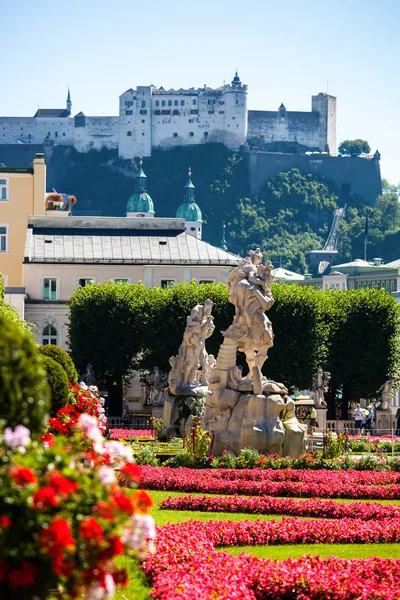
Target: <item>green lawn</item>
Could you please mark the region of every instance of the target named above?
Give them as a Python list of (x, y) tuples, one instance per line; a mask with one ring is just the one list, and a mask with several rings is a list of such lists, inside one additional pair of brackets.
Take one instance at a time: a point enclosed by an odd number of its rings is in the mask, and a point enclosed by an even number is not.
[(367, 558), (371, 556), (375, 556), (385, 558), (400, 558), (400, 544), (307, 544), (302, 545), (259, 546), (234, 547), (222, 548), (219, 551), (225, 551), (236, 556), (244, 552), (258, 556), (260, 558), (269, 558), (281, 560), (289, 558), (297, 558), (306, 554), (319, 555), (322, 557), (327, 557), (333, 555), (342, 558)]

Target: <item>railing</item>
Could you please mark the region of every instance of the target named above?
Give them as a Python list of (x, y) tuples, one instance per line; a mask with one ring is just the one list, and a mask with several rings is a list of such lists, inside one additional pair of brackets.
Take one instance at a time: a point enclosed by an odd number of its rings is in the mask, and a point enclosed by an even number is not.
[(132, 415), (131, 417), (125, 418), (120, 416), (118, 417), (107, 416), (107, 425), (108, 429), (116, 427), (116, 428), (127, 429), (143, 429), (141, 430), (153, 429), (150, 421), (151, 415)]
[[(351, 435), (356, 435), (360, 433), (360, 430), (355, 428), (354, 420), (327, 420), (326, 425), (326, 429), (333, 432), (340, 433), (347, 433)], [(370, 435), (378, 436), (391, 435), (392, 430), (396, 436), (396, 430), (395, 421), (392, 424), (392, 429), (381, 429), (374, 428), (369, 430), (366, 428), (362, 428), (361, 432), (366, 433), (369, 431)]]

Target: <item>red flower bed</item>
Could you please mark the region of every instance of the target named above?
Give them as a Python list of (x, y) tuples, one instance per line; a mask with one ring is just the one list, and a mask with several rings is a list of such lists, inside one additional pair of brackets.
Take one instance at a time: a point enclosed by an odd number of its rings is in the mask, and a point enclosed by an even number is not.
[(230, 497), (222, 496), (218, 497), (202, 496), (186, 496), (175, 498), (170, 497), (159, 503), (160, 509), (197, 511), (208, 512), (220, 512), (266, 514), (287, 515), (293, 516), (325, 518), (333, 519), (354, 518), (366, 521), (374, 519), (400, 518), (400, 506), (392, 505), (383, 505), (379, 503), (362, 503), (358, 502), (346, 503), (340, 503), (333, 500), (322, 500), (317, 498), (302, 500), (287, 498), (261, 497)]
[[(247, 471), (235, 470), (216, 471), (212, 470), (174, 469), (144, 466), (142, 485), (146, 489), (232, 495), (308, 497), (364, 499), (400, 499), (400, 484), (390, 482), (399, 480), (399, 474), (395, 473), (367, 472), (349, 472), (354, 474), (353, 480), (349, 473), (327, 471), (295, 471), (287, 470), (279, 472), (275, 471), (251, 470)], [(277, 477), (284, 480), (276, 481)], [(120, 481), (124, 483), (123, 475)]]
[(113, 428), (109, 430), (110, 433), (109, 438), (118, 440), (121, 439), (127, 440), (125, 439), (150, 439), (152, 440), (156, 438), (155, 431), (153, 430), (124, 429), (121, 428)]
[(396, 533), (400, 523), (399, 519), (388, 519), (373, 523), (352, 519), (344, 519), (340, 521), (303, 521), (292, 519), (285, 519), (279, 523), (262, 521), (252, 522), (213, 522), (205, 523), (193, 521), (158, 528), (157, 543), (157, 552), (145, 562), (144, 568), (153, 585), (152, 596), (159, 600), (184, 600), (217, 598), (221, 600), (276, 600), (281, 599), (320, 600), (325, 597), (331, 600), (398, 600), (400, 596), (400, 560), (375, 558), (351, 560), (305, 556), (295, 560), (289, 559), (282, 562), (258, 558), (245, 554), (235, 557), (229, 554), (215, 551), (216, 546), (298, 543), (367, 543), (400, 540), (400, 532)]

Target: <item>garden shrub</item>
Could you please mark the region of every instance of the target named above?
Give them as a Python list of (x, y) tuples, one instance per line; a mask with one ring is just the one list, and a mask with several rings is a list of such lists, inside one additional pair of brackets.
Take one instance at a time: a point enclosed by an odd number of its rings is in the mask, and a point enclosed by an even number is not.
[(78, 383), (78, 374), (74, 364), (71, 358), (67, 352), (57, 345), (49, 344), (50, 345), (41, 346), (39, 349), (40, 353), (51, 358), (61, 365), (67, 375), (68, 381), (74, 384)]
[(150, 465), (155, 467), (159, 466), (159, 461), (154, 452), (152, 448), (148, 446), (144, 446), (144, 447), (139, 449), (134, 455), (136, 464), (145, 464)]
[(256, 450), (252, 448), (245, 448), (240, 451), (239, 455), (235, 461), (235, 468), (242, 469), (253, 468), (257, 466), (259, 461), (261, 457), (260, 453)]
[(46, 373), (39, 353), (30, 333), (26, 332), (16, 323), (11, 322), (0, 314), (0, 420), (4, 420), (7, 427), (14, 427), (20, 424), (24, 425), (34, 433), (42, 431), (46, 421), (50, 404), (50, 393), (46, 378)]
[(212, 459), (211, 463), (211, 467), (216, 469), (220, 468), (233, 469), (235, 468), (235, 457), (232, 453), (225, 451), (221, 456), (217, 456)]
[(68, 402), (70, 394), (67, 375), (62, 366), (56, 361), (49, 356), (42, 355), (43, 364), (46, 371), (47, 379), (50, 388), (51, 396), (51, 414), (55, 415), (59, 409), (65, 407)]

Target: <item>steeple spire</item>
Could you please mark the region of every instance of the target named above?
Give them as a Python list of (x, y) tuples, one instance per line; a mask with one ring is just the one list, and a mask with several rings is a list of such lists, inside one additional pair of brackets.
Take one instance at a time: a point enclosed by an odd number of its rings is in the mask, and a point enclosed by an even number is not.
[(185, 186), (184, 185), (186, 192), (185, 190), (184, 201), (187, 202), (195, 202), (195, 192), (194, 194), (195, 187), (192, 182), (191, 179), (192, 172), (191, 171), (191, 167), (189, 167), (188, 172), (188, 180)]
[(225, 222), (223, 222), (222, 229), (222, 235), (220, 244), (220, 248), (226, 251), (228, 250), (227, 244), (226, 241), (226, 227)]
[(71, 97), (70, 93), (70, 89), (68, 85), (68, 92), (67, 96), (66, 107), (68, 112), (71, 113), (72, 105)]
[(201, 239), (202, 233), (202, 214), (200, 209), (195, 200), (195, 192), (194, 194), (195, 187), (191, 179), (192, 172), (189, 166), (188, 175), (188, 181), (184, 187), (185, 191), (183, 202), (180, 205), (177, 210), (176, 217), (185, 219), (185, 231), (190, 235), (192, 235), (198, 239)]
[(138, 174), (136, 176), (136, 186), (133, 195), (129, 198), (126, 211), (128, 216), (137, 217), (154, 217), (154, 205), (151, 196), (147, 193), (146, 186), (147, 178), (142, 168), (143, 162), (140, 157)]

